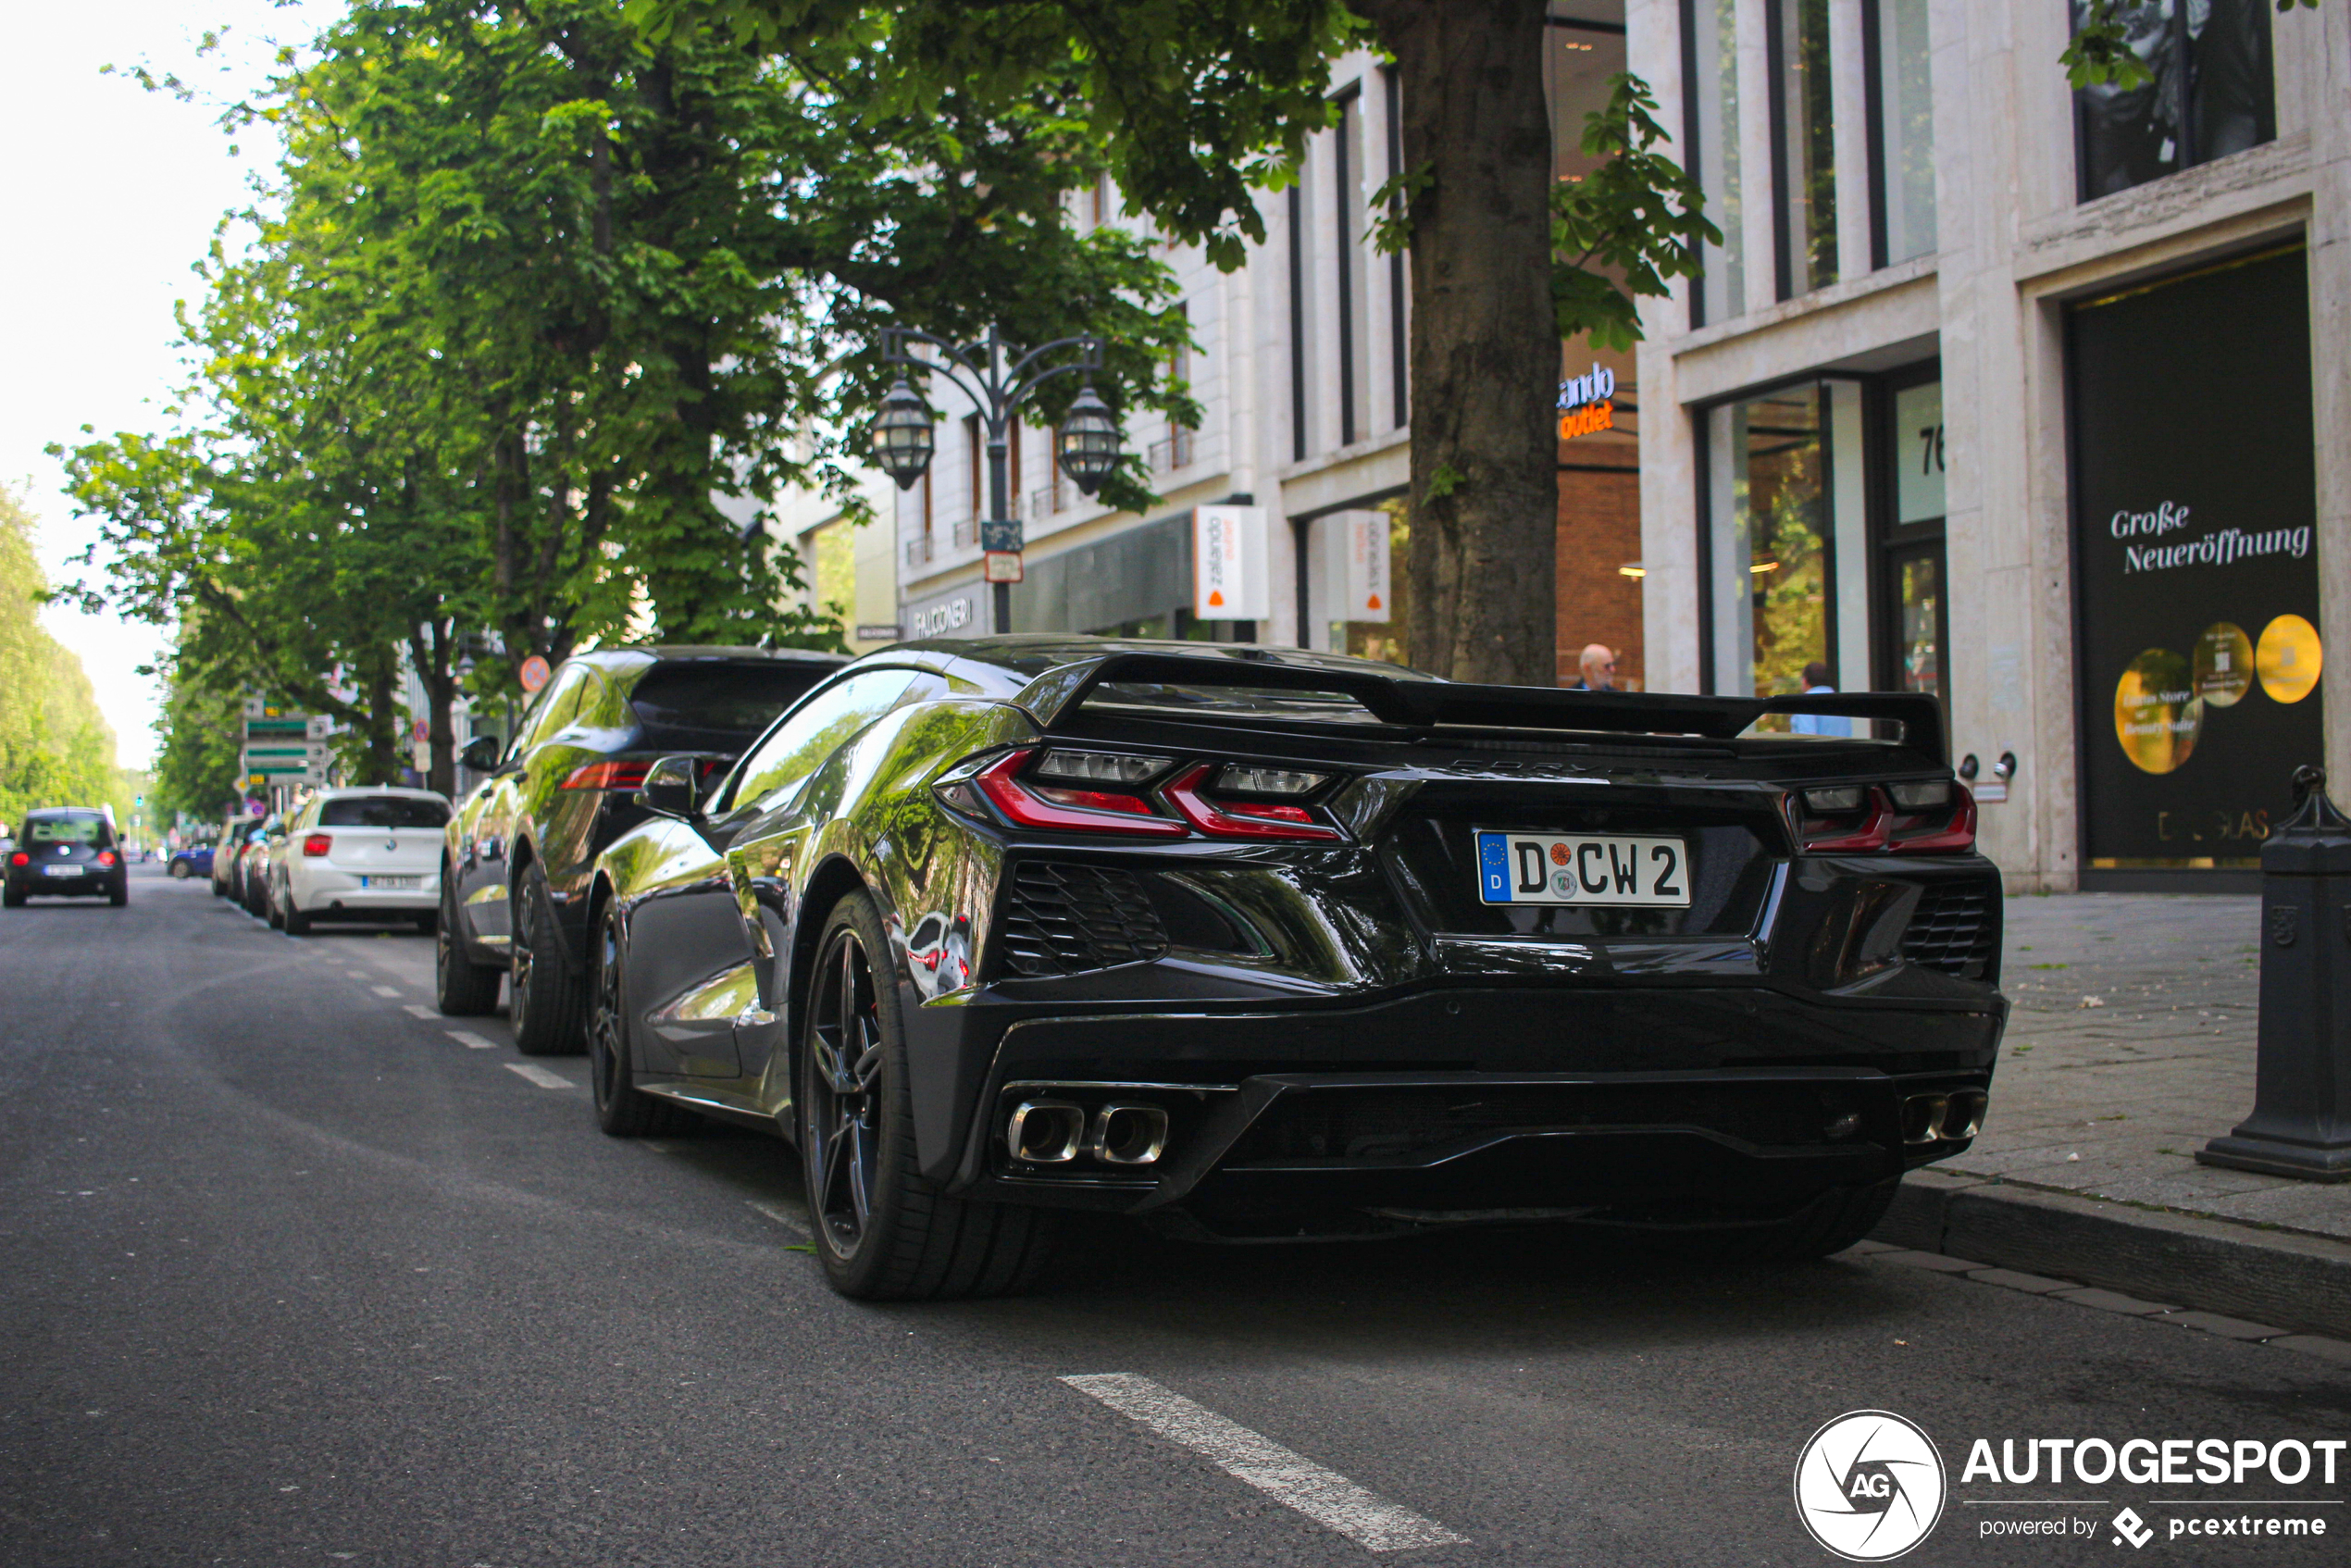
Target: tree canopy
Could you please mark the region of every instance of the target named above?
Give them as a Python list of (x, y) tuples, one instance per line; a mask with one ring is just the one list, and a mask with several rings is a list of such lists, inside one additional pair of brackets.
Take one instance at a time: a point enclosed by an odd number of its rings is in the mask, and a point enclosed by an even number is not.
[(79, 658), (52, 637), (38, 619), (48, 586), (37, 561), (35, 523), (16, 494), (0, 485), (0, 820), (12, 834), (29, 806), (114, 803), (127, 823), (131, 791), (116, 765), (116, 739), (100, 712), (93, 690)]

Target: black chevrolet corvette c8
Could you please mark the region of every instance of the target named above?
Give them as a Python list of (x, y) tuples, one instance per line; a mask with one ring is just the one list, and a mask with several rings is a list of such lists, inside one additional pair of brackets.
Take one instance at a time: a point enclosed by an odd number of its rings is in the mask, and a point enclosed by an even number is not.
[[(775, 724), (720, 781), (703, 788), (689, 761), (655, 763), (640, 799), (656, 814), (602, 855), (591, 884), (590, 1044), (597, 1117), (612, 1134), (646, 1133), (691, 1112), (778, 1130), (799, 1147), (820, 1260), (837, 1289), (876, 1299), (1011, 1290), (1034, 1274), (1068, 1210), (1140, 1215), (1178, 1235), (1238, 1240), (1389, 1234), (1464, 1223), (1543, 1220), (1640, 1232), (1727, 1258), (1817, 1256), (1849, 1246), (1881, 1217), (1905, 1169), (1964, 1150), (1982, 1121), (2006, 1005), (1997, 991), (2001, 883), (1973, 845), (1974, 803), (1948, 769), (1938, 703), (1922, 696), (1688, 697), (1455, 684), (1367, 661), (1287, 649), (1050, 636), (902, 643), (845, 666)], [(1861, 739), (1773, 733), (1801, 712), (1843, 716)]]

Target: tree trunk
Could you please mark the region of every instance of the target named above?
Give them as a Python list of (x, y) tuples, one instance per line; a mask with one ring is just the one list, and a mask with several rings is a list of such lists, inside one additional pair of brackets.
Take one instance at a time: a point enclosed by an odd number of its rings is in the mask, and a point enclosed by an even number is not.
[(454, 622), (436, 618), (409, 636), (410, 656), (427, 695), (427, 734), (429, 756), (425, 787), (453, 798), (455, 792), (455, 751), (453, 711), (458, 680), (452, 669), (455, 635)]
[(1548, 686), (1555, 685), (1557, 447), (1552, 420), (1560, 355), (1549, 290), (1551, 141), (1543, 78), (1546, 0), (1357, 0), (1398, 63), (1404, 167), (1430, 176), (1410, 201), (1412, 441), (1408, 636), (1415, 666), (1457, 679)]
[(379, 644), (368, 650), (366, 671), (366, 749), (363, 784), (388, 785), (398, 782), (397, 743), (401, 728), (397, 701), (398, 671), (395, 649), (390, 644)]

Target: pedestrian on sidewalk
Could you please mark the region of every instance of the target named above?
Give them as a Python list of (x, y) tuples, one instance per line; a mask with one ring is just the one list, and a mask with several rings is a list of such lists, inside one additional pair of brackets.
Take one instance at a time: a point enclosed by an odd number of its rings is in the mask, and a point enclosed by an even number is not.
[[(1847, 738), (1852, 736), (1852, 721), (1848, 716), (1799, 714), (1791, 716), (1790, 728), (1793, 733)], [(1835, 693), (1829, 668), (1822, 661), (1813, 661), (1806, 665), (1803, 673), (1806, 695)]]
[(1584, 647), (1579, 661), (1580, 679), (1569, 690), (1604, 691), (1615, 690), (1616, 665), (1614, 653), (1604, 645), (1595, 643)]

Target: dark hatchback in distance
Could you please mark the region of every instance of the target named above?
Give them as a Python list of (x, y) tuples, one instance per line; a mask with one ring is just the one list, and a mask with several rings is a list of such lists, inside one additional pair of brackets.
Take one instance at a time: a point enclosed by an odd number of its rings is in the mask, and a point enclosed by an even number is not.
[[(1723, 1258), (1823, 1256), (1867, 1234), (1907, 1169), (1967, 1149), (1983, 1118), (2007, 1006), (1997, 990), (2001, 885), (1974, 846), (1975, 805), (1949, 770), (1939, 703), (1923, 696), (1693, 697), (1451, 684), (1382, 664), (1286, 649), (1013, 636), (902, 645), (863, 658), (785, 717), (714, 788), (686, 760), (655, 764), (641, 796), (662, 814), (607, 850), (589, 895), (596, 976), (589, 1027), (595, 1110), (606, 1132), (644, 1133), (689, 1111), (780, 1131), (799, 1146), (821, 1261), (836, 1288), (865, 1298), (934, 1297), (1014, 1289), (1036, 1270), (1065, 1210), (1126, 1213), (1196, 1238), (1374, 1236), (1477, 1222), (1547, 1220), (1635, 1233)], [(1859, 739), (1767, 732), (1803, 711), (1855, 718)]]
[(437, 1002), (442, 1014), (469, 1016), (494, 1009), (502, 978), (510, 982), (511, 1022), (519, 1049), (534, 1054), (579, 1050), (586, 994), (587, 890), (594, 858), (616, 838), (645, 818), (634, 794), (654, 758), (690, 754), (710, 774), (726, 766), (779, 714), (847, 659), (830, 653), (740, 647), (623, 647), (576, 655), (559, 666), (525, 712), (502, 753), (495, 736), (478, 736), (467, 746), (467, 765), (495, 771), (457, 803), (444, 835), (436, 956)]
[(94, 808), (36, 808), (28, 812), (6, 862), (0, 900), (6, 907), (21, 907), (31, 895), (106, 896), (117, 907), (128, 903), (128, 872), (113, 825), (105, 814)]

